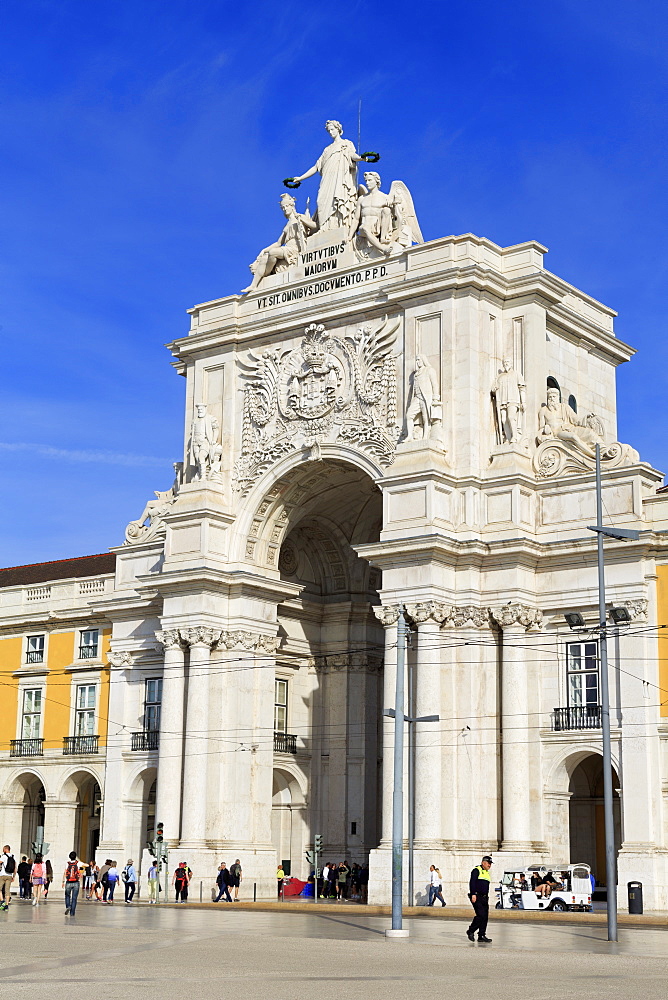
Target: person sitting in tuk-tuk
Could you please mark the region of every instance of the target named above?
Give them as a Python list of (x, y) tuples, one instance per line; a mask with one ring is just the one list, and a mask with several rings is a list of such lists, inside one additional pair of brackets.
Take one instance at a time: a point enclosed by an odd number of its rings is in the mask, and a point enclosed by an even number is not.
[(554, 889), (561, 889), (562, 885), (555, 877), (552, 871), (548, 871), (544, 879), (540, 888), (541, 890), (541, 894), (544, 898), (548, 898)]

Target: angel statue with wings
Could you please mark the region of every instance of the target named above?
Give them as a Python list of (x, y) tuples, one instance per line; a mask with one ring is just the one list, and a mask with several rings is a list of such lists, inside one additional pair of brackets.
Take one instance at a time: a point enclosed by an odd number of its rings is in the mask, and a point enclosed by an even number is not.
[(392, 181), (389, 194), (382, 193), (380, 175), (374, 171), (369, 171), (364, 174), (365, 185), (360, 185), (356, 209), (353, 215), (349, 236), (352, 241), (357, 233), (359, 249), (365, 242), (386, 256), (400, 252), (413, 244), (424, 242), (416, 216), (411, 195), (405, 184), (400, 181)]

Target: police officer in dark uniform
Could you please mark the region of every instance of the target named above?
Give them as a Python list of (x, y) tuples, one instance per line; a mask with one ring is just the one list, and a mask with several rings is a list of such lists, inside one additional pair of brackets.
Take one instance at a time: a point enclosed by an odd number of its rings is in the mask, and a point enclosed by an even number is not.
[(491, 943), (491, 939), (486, 936), (489, 911), (489, 894), (491, 882), (490, 869), (493, 863), (491, 856), (484, 856), (480, 865), (475, 867), (471, 873), (469, 885), (469, 896), (475, 912), (474, 918), (466, 933), (470, 941), (475, 941), (475, 932), (478, 931), (478, 942)]

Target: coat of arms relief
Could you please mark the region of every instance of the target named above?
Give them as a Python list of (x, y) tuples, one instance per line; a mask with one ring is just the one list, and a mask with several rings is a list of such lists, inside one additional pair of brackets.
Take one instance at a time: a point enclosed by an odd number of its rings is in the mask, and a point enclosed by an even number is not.
[(248, 491), (259, 476), (280, 456), (298, 448), (307, 448), (309, 459), (318, 460), (322, 443), (347, 442), (367, 451), (383, 465), (392, 464), (400, 430), (397, 414), (397, 385), (396, 358), (393, 347), (400, 321), (399, 317), (385, 319), (381, 324), (360, 326), (353, 334), (342, 335), (328, 332), (322, 324), (309, 324), (298, 348), (270, 348), (260, 355), (250, 352), (248, 360), (240, 363), (244, 385), (243, 420), (241, 454), (234, 469), (235, 489), (243, 494)]

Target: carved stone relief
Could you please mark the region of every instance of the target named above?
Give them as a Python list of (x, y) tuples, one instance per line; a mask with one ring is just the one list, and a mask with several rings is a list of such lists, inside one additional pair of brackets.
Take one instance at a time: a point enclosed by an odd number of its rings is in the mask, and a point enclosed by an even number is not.
[(125, 544), (137, 544), (147, 542), (165, 535), (166, 531), (166, 526), (163, 519), (175, 502), (183, 480), (183, 462), (173, 463), (175, 478), (171, 488), (166, 491), (155, 491), (155, 499), (147, 502), (140, 518), (128, 524), (125, 531)]
[(528, 631), (537, 631), (542, 628), (543, 616), (539, 609), (520, 604), (510, 604), (499, 608), (490, 609), (492, 616), (496, 622), (502, 629), (514, 627), (521, 627)]
[(393, 317), (374, 327), (361, 327), (352, 335), (329, 334), (322, 325), (312, 324), (305, 329), (305, 336), (298, 348), (270, 349), (259, 356), (252, 353), (241, 374), (245, 381), (241, 455), (234, 469), (235, 489), (244, 495), (260, 475), (282, 455), (301, 447), (306, 448), (310, 459), (318, 461), (322, 442), (347, 442), (367, 451), (384, 466), (393, 462), (398, 436), (396, 401), (396, 360), (392, 348), (401, 319)]

